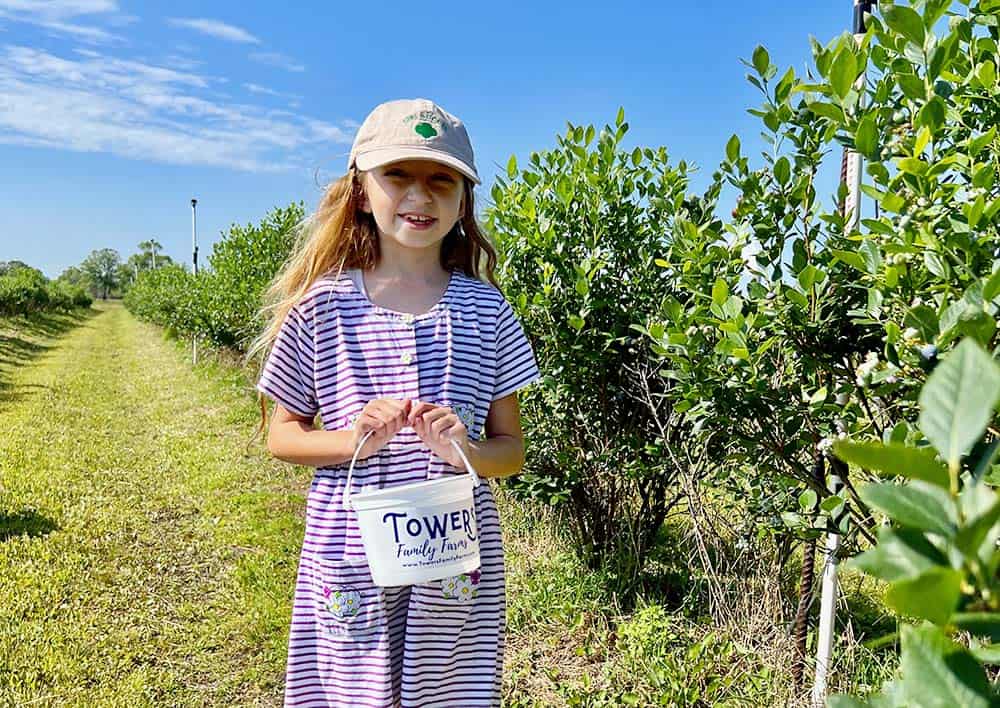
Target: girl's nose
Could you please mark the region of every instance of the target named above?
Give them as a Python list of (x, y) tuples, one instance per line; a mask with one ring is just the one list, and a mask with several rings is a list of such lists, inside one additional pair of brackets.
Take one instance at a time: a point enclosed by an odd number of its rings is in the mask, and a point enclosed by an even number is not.
[(409, 190), (408, 190), (410, 198), (414, 201), (421, 201), (426, 202), (430, 201), (430, 191), (422, 182), (415, 180)]

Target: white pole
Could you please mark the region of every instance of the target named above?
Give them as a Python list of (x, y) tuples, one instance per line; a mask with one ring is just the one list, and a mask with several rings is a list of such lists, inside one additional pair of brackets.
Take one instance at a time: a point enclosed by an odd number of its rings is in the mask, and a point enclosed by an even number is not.
[[(842, 539), (838, 533), (830, 533), (827, 537), (826, 551), (824, 559), (821, 587), (821, 601), (818, 632), (818, 642), (816, 662), (816, 673), (812, 696), (812, 705), (818, 708), (824, 706), (827, 688), (827, 676), (833, 647), (838, 586), (837, 570), (838, 566), (837, 554)], [(832, 491), (839, 494), (843, 486), (839, 477), (833, 474), (830, 479)]]
[[(833, 648), (838, 586), (837, 570), (838, 564), (837, 553), (841, 543), (840, 533), (828, 533), (823, 569), (815, 681), (812, 694), (812, 704), (816, 707), (824, 706), (827, 690), (827, 679)], [(859, 228), (861, 215), (861, 185), (862, 157), (857, 151), (849, 150), (845, 153), (846, 167), (845, 179), (848, 189), (844, 205), (847, 233), (853, 232)], [(853, 30), (855, 41), (860, 45), (865, 35), (865, 14), (873, 11), (873, 0), (854, 0)], [(859, 92), (858, 108), (863, 106), (866, 72), (862, 72), (854, 87)], [(839, 476), (833, 473), (830, 477), (831, 491), (839, 495), (844, 485)]]
[[(197, 199), (191, 198), (192, 218), (192, 238), (193, 260), (193, 274), (196, 278), (198, 274), (198, 251), (197, 242), (196, 219), (196, 211)], [(193, 337), (193, 342), (192, 359), (193, 365), (197, 365), (198, 348), (197, 347), (197, 334), (195, 333)]]

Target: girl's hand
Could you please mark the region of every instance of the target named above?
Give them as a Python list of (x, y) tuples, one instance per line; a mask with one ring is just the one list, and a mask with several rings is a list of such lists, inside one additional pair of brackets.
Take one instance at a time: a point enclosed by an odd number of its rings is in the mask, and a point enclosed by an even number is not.
[(446, 406), (439, 406), (426, 402), (416, 401), (410, 410), (408, 422), (423, 442), (438, 456), (451, 465), (464, 470), (464, 462), (452, 445), (450, 440), (455, 440), (466, 455), (471, 457), (467, 428), (452, 409)]
[(352, 447), (352, 453), (363, 436), (370, 430), (376, 431), (365, 443), (358, 455), (358, 459), (364, 459), (376, 453), (392, 439), (398, 431), (407, 425), (412, 404), (412, 400), (374, 399), (367, 403), (353, 426)]

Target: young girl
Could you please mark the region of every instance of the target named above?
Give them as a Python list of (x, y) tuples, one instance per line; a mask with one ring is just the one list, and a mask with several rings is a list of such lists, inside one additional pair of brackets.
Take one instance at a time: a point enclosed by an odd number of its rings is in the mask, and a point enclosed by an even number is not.
[[(482, 566), (470, 574), (419, 585), (380, 588), (372, 583), (354, 512), (341, 503), (349, 462), (366, 432), (375, 431), (358, 454), (353, 491), (370, 484), (385, 487), (463, 473), (463, 463), (450, 441), (456, 441), (481, 477), (502, 477), (518, 472), (525, 457), (516, 391), (540, 377), (532, 349), (494, 279), (495, 252), (476, 226), (472, 186), (479, 183), (471, 145), (463, 122), (428, 100), (400, 100), (378, 105), (359, 129), (349, 159), (347, 174), (330, 185), (287, 264), (268, 291), (274, 319), (251, 351), (269, 349), (257, 389), (277, 401), (267, 440), (269, 451), (284, 461), (317, 467), (308, 495), (305, 532), (294, 596), (285, 688), (285, 706), (458, 707), (499, 706), (505, 619), (504, 570), (499, 519), (489, 484), (478, 485), (475, 498)], [(314, 429), (315, 414), (321, 415), (323, 429)]]

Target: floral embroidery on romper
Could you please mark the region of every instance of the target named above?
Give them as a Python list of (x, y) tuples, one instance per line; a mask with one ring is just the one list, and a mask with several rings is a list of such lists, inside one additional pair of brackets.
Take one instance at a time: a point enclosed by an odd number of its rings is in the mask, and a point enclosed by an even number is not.
[(448, 599), (455, 599), (463, 602), (468, 601), (478, 596), (478, 592), (477, 588), (482, 573), (478, 569), (470, 573), (446, 578), (442, 582), (442, 596)]
[(451, 406), (451, 407), (466, 428), (470, 439), (482, 438), (486, 431), (482, 428), (478, 433), (474, 430), (475, 420), (475, 405), (466, 403), (457, 403)]
[(335, 617), (342, 620), (356, 616), (360, 610), (361, 602), (361, 597), (359, 592), (350, 588), (332, 589), (325, 585), (323, 589), (324, 597), (324, 606), (327, 611)]

